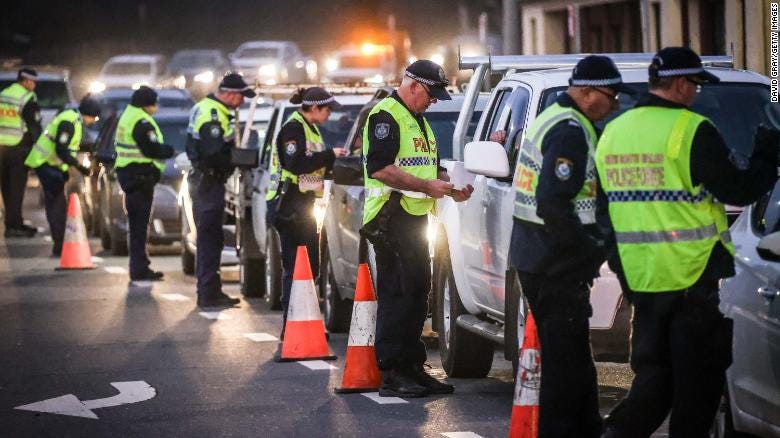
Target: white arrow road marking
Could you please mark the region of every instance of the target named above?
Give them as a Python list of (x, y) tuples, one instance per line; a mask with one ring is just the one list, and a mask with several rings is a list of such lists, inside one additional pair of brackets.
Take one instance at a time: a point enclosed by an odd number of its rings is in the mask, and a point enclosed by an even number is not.
[(123, 267), (113, 266), (107, 266), (103, 268), (107, 273), (112, 274), (127, 274), (127, 269)]
[(104, 259), (100, 257), (96, 256), (92, 256), (91, 259), (92, 262), (95, 263), (103, 263), (104, 261)]
[(466, 432), (452, 432), (442, 433), (443, 436), (450, 438), (482, 438), (481, 436), (475, 433), (468, 431), (464, 431)]
[(13, 409), (58, 414), (95, 419), (99, 417), (91, 410), (96, 409), (140, 402), (155, 398), (156, 390), (144, 381), (132, 381), (130, 382), (112, 382), (111, 385), (120, 391), (117, 395), (100, 399), (81, 401), (73, 394), (69, 394), (54, 398), (16, 407)]
[(309, 361), (299, 361), (298, 363), (312, 370), (334, 370), (338, 368), (324, 361), (320, 360), (313, 360)]
[(200, 315), (205, 318), (213, 320), (227, 320), (231, 319), (231, 317), (221, 312), (199, 312)]
[(409, 402), (399, 397), (380, 397), (377, 391), (371, 393), (362, 393), (362, 395), (366, 397), (379, 404), (405, 404)]
[(191, 299), (181, 294), (175, 293), (167, 293), (165, 294), (161, 294), (161, 298), (171, 301), (188, 301)]
[(278, 341), (278, 338), (270, 334), (266, 333), (245, 333), (243, 336), (255, 342), (265, 342)]

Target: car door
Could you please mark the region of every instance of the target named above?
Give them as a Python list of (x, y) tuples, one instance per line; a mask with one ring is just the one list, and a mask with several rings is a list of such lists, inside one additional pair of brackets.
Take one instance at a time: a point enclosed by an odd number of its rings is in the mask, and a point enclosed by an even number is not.
[(752, 206), (736, 221), (731, 230), (737, 250), (735, 258), (736, 275), (723, 281), (720, 294), (722, 311), (734, 321), (733, 362), (728, 371), (729, 389), (735, 416), (747, 415), (762, 422), (780, 426), (780, 340), (780, 262), (766, 260), (760, 257), (756, 249), (758, 242), (763, 236), (780, 231), (780, 182), (772, 192)]
[(273, 111), (268, 124), (266, 136), (260, 150), (260, 162), (257, 168), (252, 170), (252, 222), (254, 234), (256, 238), (258, 246), (262, 249), (266, 247), (265, 239), (267, 235), (266, 212), (266, 197), (270, 181), (270, 173), (272, 157), (271, 150), (274, 144), (273, 139), (276, 133), (275, 128), (281, 113), (281, 108), (277, 106)]

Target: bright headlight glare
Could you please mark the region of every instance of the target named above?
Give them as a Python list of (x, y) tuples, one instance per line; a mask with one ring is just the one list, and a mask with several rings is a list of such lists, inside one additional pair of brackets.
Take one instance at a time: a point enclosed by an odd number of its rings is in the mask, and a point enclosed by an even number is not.
[(276, 74), (276, 65), (272, 64), (265, 64), (267, 65), (263, 65), (258, 68), (258, 74), (261, 75), (268, 76), (272, 76)]
[(441, 66), (444, 62), (444, 56), (439, 53), (435, 53), (431, 55), (430, 60), (431, 61)]
[(209, 70), (208, 70), (198, 74), (193, 77), (193, 81), (195, 82), (206, 83), (211, 83), (214, 79), (214, 72)]
[(364, 82), (370, 84), (379, 84), (384, 82), (384, 77), (380, 74), (376, 74), (376, 75), (369, 77), (364, 78)]
[(182, 75), (176, 77), (173, 82), (174, 86), (174, 87), (182, 89), (186, 87), (186, 78)]
[(98, 81), (94, 81), (90, 84), (89, 89), (90, 93), (99, 93), (103, 92), (106, 88), (106, 85), (102, 82)]
[(89, 168), (91, 165), (91, 161), (89, 157), (88, 156), (84, 156), (82, 159), (82, 166)]
[(337, 59), (331, 58), (326, 60), (325, 64), (327, 72), (328, 71), (333, 71), (337, 69), (339, 65), (339, 63)]
[(320, 198), (315, 201), (313, 208), (313, 214), (315, 218), (318, 232), (320, 231), (325, 218), (326, 210), (326, 203)]

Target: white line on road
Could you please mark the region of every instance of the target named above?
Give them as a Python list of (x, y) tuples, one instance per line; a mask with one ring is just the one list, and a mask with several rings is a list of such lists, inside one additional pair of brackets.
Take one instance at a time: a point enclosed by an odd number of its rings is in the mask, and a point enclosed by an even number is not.
[(320, 360), (314, 360), (310, 361), (299, 361), (298, 363), (312, 370), (334, 370), (338, 368), (324, 361)]
[(190, 300), (191, 299), (186, 296), (181, 294), (175, 293), (168, 293), (164, 294), (161, 294), (161, 298), (162, 298), (169, 301), (177, 301), (181, 302)]
[(265, 342), (278, 341), (278, 338), (270, 334), (266, 333), (245, 333), (243, 336), (255, 342)]
[(205, 318), (213, 320), (227, 320), (231, 319), (231, 317), (221, 312), (199, 312), (200, 315)]
[(107, 273), (112, 274), (127, 274), (127, 269), (123, 267), (113, 266), (107, 266), (103, 268)]
[(409, 402), (401, 398), (395, 397), (380, 397), (377, 391), (372, 393), (363, 393), (362, 395), (366, 397), (379, 404), (405, 404)]
[(96, 256), (92, 256), (91, 259), (92, 262), (95, 263), (103, 263), (104, 261), (104, 259), (100, 257)]
[(442, 433), (443, 436), (450, 438), (482, 438), (481, 436), (477, 434), (472, 432), (467, 431), (465, 432), (450, 432)]

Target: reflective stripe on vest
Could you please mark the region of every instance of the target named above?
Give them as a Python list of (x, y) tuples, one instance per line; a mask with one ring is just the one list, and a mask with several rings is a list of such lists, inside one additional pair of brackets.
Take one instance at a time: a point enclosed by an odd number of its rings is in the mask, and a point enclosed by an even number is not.
[[(324, 177), (326, 168), (321, 168), (313, 172), (306, 174), (296, 175), (281, 167), (279, 163), (277, 150), (277, 168), (276, 173), (280, 173), (280, 182), (290, 180), (297, 185), (300, 192), (314, 191), (318, 198), (323, 195), (324, 185)], [(285, 121), (285, 125), (293, 121), (297, 121), (303, 126), (306, 142), (306, 152), (321, 152), (325, 150), (324, 141), (318, 129), (309, 125), (304, 118), (300, 111), (296, 111)]]
[(51, 121), (44, 132), (39, 137), (33, 146), (25, 161), (25, 165), (31, 168), (37, 168), (45, 163), (53, 167), (58, 168), (64, 172), (68, 170), (69, 166), (61, 161), (56, 152), (57, 140), (51, 135), (58, 131), (61, 123), (66, 122), (70, 122), (74, 127), (74, 132), (68, 144), (69, 151), (72, 157), (76, 157), (80, 147), (83, 131), (83, 124), (81, 114), (75, 109), (69, 109), (61, 112)]
[(686, 289), (697, 281), (707, 265), (713, 246), (720, 241), (732, 255), (734, 250), (729, 232), (724, 207), (701, 184), (694, 186), (690, 171), (690, 157), (692, 142), (699, 125), (708, 119), (688, 110), (646, 106), (629, 110), (608, 124), (598, 145), (596, 162), (601, 183), (609, 202), (609, 213), (615, 233), (620, 257), (629, 287), (636, 292), (660, 292)]
[(35, 93), (26, 89), (19, 82), (11, 84), (0, 92), (0, 146), (15, 146), (19, 144), (27, 131), (27, 127), (22, 116), (22, 112), (26, 104), (31, 100), (37, 99)]
[[(400, 103), (394, 97), (387, 97), (378, 103), (369, 114), (367, 120), (372, 116), (382, 111), (388, 112), (398, 124), (400, 136), (398, 153), (394, 163), (400, 170), (423, 180), (432, 180), (438, 177), (438, 163), (437, 144), (434, 133), (423, 116), (423, 129), (413, 115)], [(364, 183), (366, 194), (364, 203), (363, 224), (368, 223), (377, 215), (394, 190), (380, 181), (369, 177), (364, 157)], [(425, 215), (435, 207), (435, 200), (419, 192), (397, 190), (402, 194), (401, 201), (401, 206), (407, 213), (418, 216)], [(370, 146), (368, 128), (368, 122), (363, 129), (363, 156), (367, 157)]]
[(573, 201), (575, 212), (583, 224), (595, 224), (596, 196), (596, 175), (594, 158), (595, 154), (596, 133), (590, 121), (583, 115), (572, 108), (563, 107), (556, 103), (543, 111), (532, 123), (528, 128), (520, 151), (515, 179), (516, 194), (515, 198), (514, 217), (526, 221), (543, 225), (543, 220), (536, 214), (537, 204), (535, 194), (543, 161), (541, 146), (545, 136), (554, 125), (566, 120), (571, 120), (581, 127), (585, 135), (588, 146), (588, 160), (586, 166), (585, 180), (583, 186)]
[(115, 137), (115, 147), (116, 155), (115, 168), (122, 168), (135, 163), (144, 164), (151, 163), (161, 171), (165, 168), (165, 160), (153, 159), (145, 156), (138, 147), (133, 135), (134, 126), (142, 120), (147, 120), (155, 130), (156, 142), (161, 144), (164, 143), (163, 134), (155, 120), (141, 108), (132, 105), (128, 105), (123, 112), (118, 122)]

